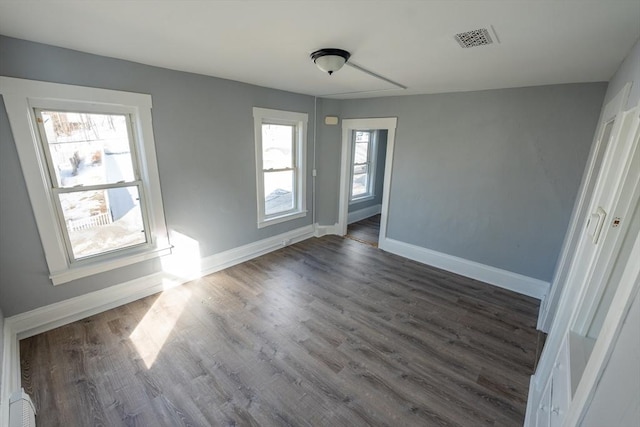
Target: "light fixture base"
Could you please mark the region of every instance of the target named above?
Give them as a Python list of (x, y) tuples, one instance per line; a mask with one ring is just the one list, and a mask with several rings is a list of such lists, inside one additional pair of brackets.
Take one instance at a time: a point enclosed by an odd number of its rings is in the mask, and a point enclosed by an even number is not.
[(348, 51), (342, 49), (332, 48), (324, 48), (311, 53), (310, 57), (319, 68), (330, 75), (339, 70), (349, 59), (351, 55)]

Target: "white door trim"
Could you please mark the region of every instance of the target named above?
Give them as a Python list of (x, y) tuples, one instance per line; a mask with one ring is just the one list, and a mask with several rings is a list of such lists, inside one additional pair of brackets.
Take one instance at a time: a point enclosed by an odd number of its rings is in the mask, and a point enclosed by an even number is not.
[[(623, 129), (615, 136), (619, 139), (616, 143), (615, 150), (611, 150), (611, 156), (605, 159), (603, 168), (614, 173), (610, 180), (616, 183), (615, 190), (611, 192), (607, 180), (597, 182), (594, 200), (599, 200), (598, 204), (592, 202), (590, 211), (594, 211), (604, 199), (609, 202), (601, 205), (609, 209), (609, 218), (605, 218), (605, 228), (601, 233), (600, 251), (595, 253), (595, 260), (590, 267), (591, 271), (584, 285), (577, 315), (572, 321), (572, 330), (581, 335), (586, 335), (600, 302), (610, 275), (620, 254), (622, 244), (632, 216), (640, 198), (640, 184), (638, 177), (640, 170), (640, 121), (638, 115), (640, 111), (640, 106), (621, 115)], [(616, 229), (610, 228), (614, 217), (622, 218), (622, 225)], [(608, 239), (608, 235), (615, 230), (619, 231)]]
[[(567, 414), (564, 425), (570, 427), (581, 425), (595, 394), (600, 381), (614, 350), (632, 304), (640, 287), (640, 263), (631, 261), (626, 266), (619, 283), (618, 288), (612, 301), (595, 345), (580, 380)], [(634, 260), (640, 259), (640, 238), (636, 238), (629, 259)]]
[(386, 237), (386, 232), (388, 216), (391, 180), (395, 139), (395, 131), (397, 123), (397, 117), (388, 117), (386, 118), (342, 119), (342, 145), (341, 162), (339, 212), (337, 227), (339, 235), (345, 235), (347, 231), (348, 215), (348, 204), (350, 177), (351, 153), (351, 133), (355, 130), (388, 130), (383, 189), (381, 219), (379, 238), (379, 242)]
[[(597, 248), (590, 248), (591, 236), (588, 236), (584, 226), (578, 230), (578, 241), (568, 271), (565, 286), (561, 294), (556, 315), (552, 323), (529, 393), (531, 397), (527, 412), (536, 411), (541, 397), (543, 386), (552, 375), (554, 363), (560, 350), (561, 344), (569, 332), (573, 331), (582, 336), (587, 333), (587, 326), (594, 314), (605, 285), (619, 256), (622, 242), (627, 235), (634, 211), (640, 200), (640, 184), (637, 180), (638, 165), (640, 161), (640, 104), (632, 110), (618, 115), (618, 123), (612, 131), (612, 138), (604, 156), (603, 165), (597, 176), (593, 191), (588, 196), (589, 201), (585, 212), (591, 212), (600, 204), (610, 213)], [(639, 264), (633, 261), (637, 258), (638, 240), (625, 269), (626, 280), (620, 279), (617, 291), (610, 305), (604, 322), (570, 405), (564, 426), (575, 425), (586, 412), (600, 377), (611, 353), (623, 320), (629, 297), (637, 289)], [(614, 217), (622, 218), (622, 225), (614, 229), (611, 222)], [(532, 420), (531, 415), (527, 415), (527, 420)]]
[(4, 322), (3, 355), (0, 365), (1, 376), (0, 391), (0, 426), (7, 426), (9, 414), (9, 396), (20, 388), (21, 375), (20, 368), (19, 339), (24, 339), (128, 303), (156, 293), (164, 291), (196, 279), (233, 266), (287, 246), (313, 237), (316, 226), (308, 225), (300, 228), (211, 255), (200, 259), (195, 264), (199, 267), (191, 271), (175, 271), (171, 268), (174, 263), (179, 266), (185, 262), (179, 250), (164, 259), (164, 270), (106, 288), (88, 293), (6, 318)]
[(601, 114), (594, 137), (593, 147), (589, 157), (567, 231), (552, 281), (549, 294), (543, 301), (540, 312), (537, 328), (549, 334), (556, 313), (558, 312), (561, 294), (569, 274), (577, 247), (582, 229), (580, 225), (584, 222), (593, 194), (596, 178), (595, 170), (599, 160), (602, 161), (608, 141), (602, 141), (602, 134), (606, 124), (613, 119), (617, 119), (626, 107), (632, 84), (628, 82), (614, 98), (605, 105)]

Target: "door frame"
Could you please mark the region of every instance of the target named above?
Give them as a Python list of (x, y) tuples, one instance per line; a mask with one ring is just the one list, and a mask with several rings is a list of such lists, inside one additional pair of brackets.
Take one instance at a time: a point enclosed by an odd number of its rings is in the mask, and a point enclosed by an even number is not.
[[(640, 183), (637, 179), (640, 165), (640, 120), (638, 116), (640, 110), (640, 106), (620, 115), (622, 128), (615, 143), (610, 152), (610, 157), (605, 159), (603, 167), (609, 174), (609, 181), (599, 179), (590, 206), (590, 212), (596, 210), (600, 205), (599, 201), (609, 201), (602, 206), (609, 208), (608, 216), (605, 220), (605, 227), (602, 231), (598, 243), (601, 247), (594, 254), (593, 259), (589, 264), (588, 280), (584, 283), (581, 297), (577, 306), (577, 315), (572, 321), (572, 330), (582, 334), (586, 335), (597, 309), (601, 298), (605, 290), (605, 279), (611, 274), (621, 250), (622, 242), (632, 216), (640, 199)], [(609, 235), (612, 231), (611, 224), (615, 217), (622, 218), (622, 226), (608, 239)], [(581, 238), (588, 241), (588, 236), (583, 232)], [(613, 182), (614, 191), (607, 185)], [(577, 250), (576, 256), (580, 255)]]
[[(596, 247), (590, 247), (591, 236), (587, 233), (585, 220), (577, 231), (577, 241), (559, 301), (557, 311), (530, 386), (525, 426), (532, 425), (542, 393), (542, 387), (553, 374), (555, 363), (563, 341), (571, 331), (580, 336), (585, 336), (616, 261), (621, 253), (623, 239), (627, 236), (634, 211), (640, 200), (640, 184), (631, 173), (637, 170), (640, 159), (640, 102), (635, 108), (615, 115), (616, 122), (605, 151), (601, 168), (597, 175), (585, 209), (585, 216), (601, 205), (609, 212), (605, 222), (607, 228), (603, 229)], [(628, 262), (624, 269), (626, 279), (621, 281), (610, 305), (605, 319), (569, 406), (565, 425), (576, 425), (585, 414), (610, 355), (631, 303), (629, 297), (637, 291), (640, 267), (638, 263)], [(614, 233), (612, 220), (617, 217), (622, 218), (622, 224)], [(639, 249), (640, 240), (629, 252), (635, 255)], [(612, 120), (603, 114), (602, 124)]]
[[(581, 425), (588, 411), (602, 377), (615, 348), (628, 314), (640, 287), (640, 263), (634, 261), (640, 258), (640, 237), (636, 236), (634, 246), (628, 250), (629, 260), (625, 266), (616, 291), (610, 304), (605, 318), (570, 405), (563, 425), (571, 427)], [(620, 184), (616, 190), (616, 206), (620, 205), (617, 214), (612, 210), (613, 216), (619, 215), (627, 224), (626, 236), (621, 233), (614, 238), (618, 241), (611, 251), (602, 251), (601, 256), (606, 257), (603, 261), (602, 273), (593, 272), (582, 288), (582, 294), (570, 329), (579, 333), (586, 332), (602, 295), (611, 278), (611, 272), (620, 253), (621, 240), (626, 237), (633, 238), (633, 235), (627, 234), (630, 223), (633, 219), (632, 215), (639, 215), (638, 210), (640, 203), (640, 183), (630, 174), (630, 168), (636, 171), (640, 162), (640, 102), (637, 107), (625, 113), (630, 120), (630, 143), (629, 158)]]
[(350, 167), (352, 159), (351, 140), (353, 131), (358, 130), (387, 130), (388, 134), (387, 139), (386, 157), (385, 161), (380, 230), (378, 242), (382, 241), (386, 236), (392, 171), (395, 140), (395, 132), (398, 118), (394, 117), (380, 118), (342, 119), (342, 141), (340, 179), (339, 205), (337, 229), (338, 234), (343, 236), (347, 233), (348, 219), (349, 193), (349, 188), (351, 177), (351, 169)]
[[(621, 120), (619, 120), (626, 107), (632, 84), (628, 82), (603, 108), (594, 136), (593, 147), (589, 156), (576, 201), (551, 284), (549, 294), (543, 299), (536, 328), (549, 334), (557, 314), (560, 310), (559, 306), (563, 288), (571, 271), (573, 261), (591, 201), (593, 197), (597, 178), (602, 169), (596, 173), (596, 166), (603, 164), (609, 141), (613, 139), (615, 132), (619, 130)], [(608, 142), (602, 140), (606, 124), (612, 120), (617, 120)]]

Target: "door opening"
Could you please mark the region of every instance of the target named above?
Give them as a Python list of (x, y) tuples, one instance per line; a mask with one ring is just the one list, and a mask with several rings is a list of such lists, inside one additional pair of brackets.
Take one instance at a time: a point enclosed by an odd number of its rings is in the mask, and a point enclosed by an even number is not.
[(388, 130), (354, 130), (351, 134), (351, 168), (350, 172), (347, 237), (377, 247), (379, 238), (380, 220), (382, 208), (382, 199)]
[(375, 119), (343, 119), (342, 153), (338, 229), (341, 235), (345, 235), (372, 245), (376, 246), (386, 238), (386, 230), (388, 218), (393, 150), (397, 118), (377, 118)]

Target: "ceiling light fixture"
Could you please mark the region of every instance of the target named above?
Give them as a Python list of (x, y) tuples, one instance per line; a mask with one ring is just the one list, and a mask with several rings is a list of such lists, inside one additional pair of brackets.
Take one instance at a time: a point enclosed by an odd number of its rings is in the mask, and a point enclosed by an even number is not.
[[(407, 89), (407, 87), (390, 79), (375, 73), (363, 67), (352, 62), (348, 62), (351, 56), (349, 52), (345, 50), (334, 48), (324, 48), (311, 53), (310, 56), (319, 69), (331, 75), (346, 65), (360, 71), (373, 77), (389, 83), (401, 89)], [(389, 89), (381, 89), (385, 91)]]
[(311, 58), (318, 67), (321, 70), (331, 75), (343, 67), (351, 56), (349, 52), (341, 49), (331, 48), (324, 48), (311, 53)]

